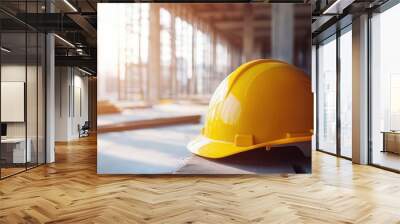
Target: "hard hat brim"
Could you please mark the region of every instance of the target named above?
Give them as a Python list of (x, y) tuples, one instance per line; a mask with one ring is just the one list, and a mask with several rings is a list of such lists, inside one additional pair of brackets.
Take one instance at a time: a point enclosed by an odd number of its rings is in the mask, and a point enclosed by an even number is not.
[(280, 139), (269, 142), (254, 145), (245, 147), (237, 146), (232, 143), (228, 142), (213, 140), (206, 137), (202, 135), (199, 135), (187, 145), (188, 150), (195, 154), (203, 157), (215, 159), (227, 157), (236, 154), (250, 150), (263, 147), (272, 147), (281, 145), (285, 145), (293, 143), (307, 142), (311, 141), (311, 136), (307, 136), (288, 138)]

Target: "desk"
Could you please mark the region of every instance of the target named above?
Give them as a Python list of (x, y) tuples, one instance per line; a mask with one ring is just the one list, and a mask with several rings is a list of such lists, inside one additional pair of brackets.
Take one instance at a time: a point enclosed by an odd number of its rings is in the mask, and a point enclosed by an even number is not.
[(383, 148), (382, 152), (390, 152), (400, 154), (400, 132), (398, 131), (384, 131), (386, 132), (382, 132), (383, 136)]
[(27, 138), (26, 141), (28, 143), (26, 149), (27, 149), (25, 153), (25, 138), (8, 138), (4, 139), (1, 139), (2, 151), (1, 153), (3, 158), (9, 163), (20, 163), (31, 162), (31, 147), (32, 143), (30, 138)]

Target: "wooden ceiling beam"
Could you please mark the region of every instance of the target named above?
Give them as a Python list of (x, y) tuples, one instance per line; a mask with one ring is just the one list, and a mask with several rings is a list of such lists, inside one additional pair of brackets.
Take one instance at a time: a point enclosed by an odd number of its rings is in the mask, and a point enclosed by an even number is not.
[[(201, 10), (203, 11), (195, 10), (194, 12), (198, 17), (203, 18), (208, 18), (227, 17), (241, 17), (245, 16), (245, 12), (242, 10), (229, 11), (229, 9), (219, 9), (217, 10)], [(257, 16), (270, 15), (270, 10), (269, 10), (266, 8), (255, 8), (253, 14), (254, 12), (254, 16)]]
[[(221, 30), (225, 30), (240, 29), (245, 25), (243, 21), (222, 21), (218, 22), (212, 21), (215, 26), (216, 27)], [(246, 24), (246, 26), (249, 25), (253, 26), (253, 28), (258, 29), (260, 28), (265, 29), (270, 29), (271, 27), (271, 21), (267, 20), (256, 20), (250, 24)], [(297, 20), (297, 22), (295, 22), (295, 28), (300, 28), (304, 27), (308, 24), (310, 24), (310, 21), (306, 20)]]

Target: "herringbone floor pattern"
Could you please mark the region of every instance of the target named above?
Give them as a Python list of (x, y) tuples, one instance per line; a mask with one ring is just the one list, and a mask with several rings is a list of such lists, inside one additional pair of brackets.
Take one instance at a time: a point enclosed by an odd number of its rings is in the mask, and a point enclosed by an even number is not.
[(96, 140), (92, 137), (65, 145), (57, 145), (57, 163), (40, 167), (7, 179), (0, 181), (0, 223), (211, 223), (374, 223), (400, 223), (400, 175), (367, 166), (353, 165), (348, 161), (318, 152), (313, 154), (313, 175), (223, 176), (134, 176), (130, 175), (100, 176), (96, 174)]

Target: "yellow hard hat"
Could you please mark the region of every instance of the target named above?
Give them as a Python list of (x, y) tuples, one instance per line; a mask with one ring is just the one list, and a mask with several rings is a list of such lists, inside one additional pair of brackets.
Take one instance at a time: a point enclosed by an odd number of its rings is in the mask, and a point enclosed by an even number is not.
[(205, 125), (200, 135), (188, 144), (187, 148), (192, 152), (198, 155), (209, 158), (220, 158), (257, 148), (264, 147), (270, 148), (276, 146), (307, 142), (311, 141), (313, 122), (313, 98), (311, 90), (311, 82), (309, 76), (299, 69), (289, 64), (276, 60), (260, 59), (243, 64), (223, 80), (217, 88), (212, 97), (209, 104), (208, 112), (205, 118)]

